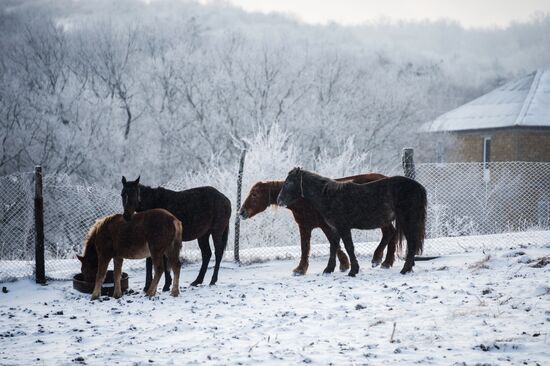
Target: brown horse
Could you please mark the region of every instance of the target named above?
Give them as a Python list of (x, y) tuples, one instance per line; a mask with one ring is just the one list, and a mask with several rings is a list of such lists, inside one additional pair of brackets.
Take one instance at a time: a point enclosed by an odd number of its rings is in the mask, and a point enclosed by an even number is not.
[[(291, 210), (295, 220), (299, 227), (301, 242), (301, 259), (297, 267), (292, 271), (300, 276), (306, 273), (309, 265), (311, 231), (316, 228), (320, 228), (326, 236), (331, 245), (335, 245), (337, 249), (336, 253), (340, 262), (340, 271), (346, 271), (349, 267), (349, 262), (347, 257), (340, 247), (340, 237), (326, 223), (318, 211), (308, 202), (301, 197), (287, 206)], [(240, 210), (240, 215), (242, 219), (250, 218), (263, 211), (270, 205), (277, 205), (276, 199), (282, 188), (284, 181), (256, 182), (252, 187)], [(382, 262), (384, 248), (388, 246), (386, 258), (382, 264), (382, 268), (390, 268), (394, 262), (397, 238), (394, 226), (389, 223), (380, 226), (383, 236), (373, 256), (372, 262), (373, 268)], [(387, 177), (381, 174), (371, 173), (340, 178), (335, 180), (341, 182), (352, 182), (360, 184), (372, 182)], [(325, 269), (326, 274), (334, 271), (334, 267)]]
[(179, 279), (181, 263), (179, 257), (182, 239), (182, 224), (175, 216), (163, 209), (154, 209), (134, 214), (130, 221), (126, 221), (121, 214), (106, 216), (96, 221), (89, 231), (85, 243), (83, 256), (77, 256), (81, 263), (81, 271), (85, 281), (91, 282), (95, 280), (95, 285), (91, 299), (98, 299), (105, 278), (110, 260), (114, 258), (114, 297), (118, 298), (122, 295), (120, 282), (122, 270), (123, 258), (132, 259), (140, 259), (151, 257), (154, 265), (154, 277), (147, 292), (150, 297), (156, 294), (157, 286), (163, 271), (163, 257), (166, 256), (173, 272), (174, 278), (171, 295), (179, 296)]
[[(415, 255), (422, 252), (425, 233), (425, 229), (427, 205), (427, 194), (425, 188), (419, 183), (409, 178), (397, 176), (383, 179), (365, 184), (358, 184), (351, 182), (339, 182), (299, 168), (296, 168), (289, 172), (277, 199), (278, 206), (287, 206), (301, 198), (309, 202), (321, 215), (327, 224), (336, 231), (343, 241), (351, 263), (350, 276), (354, 276), (358, 273), (359, 267), (354, 251), (351, 229), (367, 230), (377, 228), (390, 223), (395, 220), (399, 247), (404, 237), (407, 241), (407, 252), (405, 264), (400, 273), (404, 274), (411, 271), (415, 263)], [(331, 242), (331, 259), (335, 257), (336, 247)]]

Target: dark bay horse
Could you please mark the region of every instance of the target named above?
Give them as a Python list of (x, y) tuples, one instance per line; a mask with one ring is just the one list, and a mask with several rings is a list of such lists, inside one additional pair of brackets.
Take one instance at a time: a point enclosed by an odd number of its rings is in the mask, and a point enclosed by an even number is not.
[[(350, 276), (354, 276), (358, 273), (359, 267), (354, 251), (351, 229), (361, 229), (365, 230), (377, 228), (388, 224), (395, 220), (397, 233), (397, 245), (400, 246), (404, 236), (407, 241), (407, 254), (402, 274), (412, 271), (414, 265), (415, 255), (422, 252), (425, 233), (425, 227), (427, 204), (427, 197), (425, 188), (419, 183), (411, 179), (399, 176), (387, 178), (364, 184), (358, 184), (351, 182), (339, 182), (296, 167), (289, 172), (282, 189), (277, 199), (277, 203), (281, 206), (287, 206), (296, 200), (302, 198), (309, 202), (322, 216), (327, 224), (335, 230), (342, 239), (351, 262)], [(331, 243), (331, 259), (333, 260), (337, 247)]]
[[(319, 212), (306, 200), (300, 197), (286, 207), (292, 211), (295, 222), (299, 225), (301, 244), (301, 258), (297, 267), (292, 271), (296, 274), (306, 274), (309, 264), (311, 231), (316, 228), (320, 228), (331, 244), (337, 246), (336, 254), (340, 262), (340, 270), (345, 271), (349, 269), (349, 262), (347, 257), (340, 247), (340, 237), (327, 225)], [(267, 181), (258, 182), (253, 185), (240, 210), (241, 219), (248, 219), (263, 211), (271, 205), (276, 205), (278, 196), (282, 188), (284, 181)], [(382, 262), (384, 248), (388, 246), (386, 258), (382, 264), (382, 268), (390, 268), (394, 262), (397, 238), (395, 228), (390, 223), (381, 227), (383, 236), (373, 255), (372, 263), (373, 268)], [(371, 173), (340, 178), (335, 180), (341, 182), (348, 181), (361, 184), (387, 178), (383, 174)], [(334, 268), (326, 267), (325, 273), (333, 272)]]
[(121, 297), (121, 276), (123, 259), (140, 259), (151, 257), (155, 270), (154, 277), (147, 291), (147, 296), (154, 296), (161, 276), (164, 270), (163, 258), (165, 255), (174, 275), (174, 282), (172, 287), (171, 296), (179, 296), (179, 279), (181, 263), (179, 258), (182, 242), (182, 223), (165, 209), (154, 209), (133, 215), (130, 221), (126, 221), (121, 214), (107, 216), (96, 221), (89, 231), (86, 238), (83, 256), (77, 256), (81, 263), (81, 271), (85, 281), (91, 282), (95, 280), (95, 285), (91, 299), (97, 299), (100, 294), (110, 260), (114, 259), (114, 289), (113, 296), (117, 298)]
[[(127, 181), (125, 177), (122, 177), (123, 188), (121, 193), (124, 210), (124, 217), (129, 220), (134, 213), (155, 208), (164, 208), (170, 212), (186, 225), (183, 234), (183, 241), (189, 241), (197, 239), (201, 253), (202, 263), (198, 276), (190, 285), (197, 286), (203, 282), (212, 253), (209, 242), (209, 236), (213, 238), (215, 257), (215, 263), (214, 272), (210, 284), (214, 285), (217, 281), (219, 268), (228, 239), (229, 231), (229, 222), (231, 214), (231, 202), (226, 196), (213, 187), (208, 186), (179, 191), (173, 191), (159, 187), (153, 188), (139, 184), (139, 178), (134, 181)], [(151, 260), (147, 260), (146, 286), (151, 280)], [(170, 284), (167, 275), (164, 291), (168, 291)]]

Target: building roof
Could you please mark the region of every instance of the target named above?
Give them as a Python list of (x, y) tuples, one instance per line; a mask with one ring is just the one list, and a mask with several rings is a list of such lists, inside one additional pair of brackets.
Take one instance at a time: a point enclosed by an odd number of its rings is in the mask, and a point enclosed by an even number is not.
[(422, 130), (430, 132), (457, 131), (489, 129), (520, 126), (527, 127), (550, 127), (550, 69), (548, 70), (538, 70), (518, 80), (512, 81), (470, 102), (440, 116), (433, 121), (423, 124)]

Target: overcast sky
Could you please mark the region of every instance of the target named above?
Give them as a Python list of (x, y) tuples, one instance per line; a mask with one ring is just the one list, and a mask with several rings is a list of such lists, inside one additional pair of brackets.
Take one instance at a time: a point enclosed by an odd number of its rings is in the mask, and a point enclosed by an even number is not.
[[(550, 13), (550, 0), (224, 0), (248, 11), (273, 12), (281, 12), (293, 15), (306, 22), (323, 24), (332, 21), (346, 25), (364, 23), (362, 22), (377, 20), (383, 17), (393, 20), (404, 19), (412, 20), (435, 19), (445, 18), (455, 20), (459, 22), (466, 27), (481, 27), (506, 26), (512, 21), (526, 21), (536, 12)], [(202, 0), (202, 2), (210, 2), (213, 0)]]

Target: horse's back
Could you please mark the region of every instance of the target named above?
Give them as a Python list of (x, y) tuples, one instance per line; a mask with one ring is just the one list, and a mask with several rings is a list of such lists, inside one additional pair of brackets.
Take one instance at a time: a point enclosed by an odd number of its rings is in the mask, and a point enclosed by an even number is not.
[(174, 191), (162, 188), (157, 188), (160, 193), (155, 204), (156, 207), (161, 207), (166, 209), (182, 221), (185, 228), (183, 236), (183, 241), (190, 241), (201, 237), (214, 230), (219, 230), (224, 231), (228, 224), (231, 214), (231, 202), (225, 195), (215, 188), (211, 186), (202, 186), (180, 191)]
[(335, 179), (337, 182), (352, 182), (357, 184), (361, 184), (368, 183), (382, 179), (387, 178), (385, 175), (377, 173), (366, 173), (368, 174), (363, 174), (351, 176), (344, 177)]

